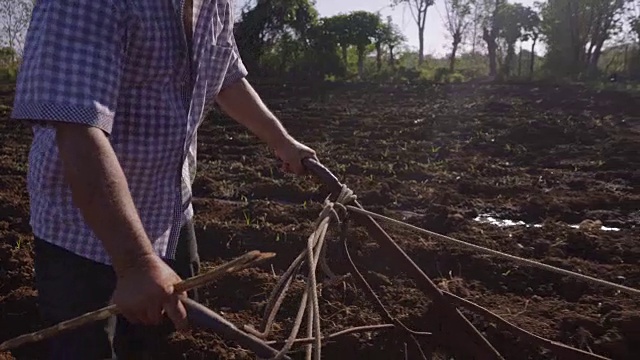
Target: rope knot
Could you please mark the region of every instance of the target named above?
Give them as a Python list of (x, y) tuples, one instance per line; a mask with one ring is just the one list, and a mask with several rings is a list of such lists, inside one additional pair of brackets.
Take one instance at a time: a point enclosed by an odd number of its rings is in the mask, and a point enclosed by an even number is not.
[(319, 226), (322, 221), (329, 217), (335, 220), (341, 225), (348, 216), (348, 210), (346, 206), (355, 201), (358, 197), (345, 185), (343, 185), (340, 193), (335, 201), (330, 200), (331, 194), (324, 201), (324, 206), (318, 217), (315, 226)]

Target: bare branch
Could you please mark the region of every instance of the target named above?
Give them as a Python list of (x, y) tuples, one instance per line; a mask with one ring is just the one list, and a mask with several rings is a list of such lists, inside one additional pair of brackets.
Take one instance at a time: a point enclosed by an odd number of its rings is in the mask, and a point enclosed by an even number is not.
[(32, 0), (0, 0), (0, 31), (0, 43), (14, 50), (18, 55), (22, 55), (22, 47), (27, 28), (29, 24), (34, 3)]
[(427, 12), (428, 8), (434, 4), (434, 0), (390, 0), (393, 5), (405, 4), (404, 5), (409, 8), (411, 14), (418, 28), (419, 44), (419, 61), (418, 59), (419, 64), (422, 64), (424, 60), (424, 39), (426, 23)]

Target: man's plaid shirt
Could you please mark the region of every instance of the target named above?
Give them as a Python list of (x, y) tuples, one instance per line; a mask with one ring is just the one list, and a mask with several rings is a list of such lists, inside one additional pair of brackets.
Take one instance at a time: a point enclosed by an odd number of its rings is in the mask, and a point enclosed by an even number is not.
[(180, 227), (194, 215), (191, 203), (191, 187), (195, 173), (196, 147), (196, 130), (220, 90), (246, 76), (247, 72), (239, 56), (233, 35), (233, 17), (232, 0), (194, 0), (192, 43), (188, 42), (182, 19), (184, 0), (40, 0), (35, 7), (26, 40), (23, 61), (19, 74), (12, 118), (35, 121), (33, 142), (29, 156), (28, 187), (30, 198), (31, 225), (36, 236), (87, 258), (107, 264), (111, 262), (101, 243), (85, 223), (80, 212), (73, 204), (70, 190), (64, 180), (51, 121), (73, 122), (98, 127), (107, 133), (127, 178), (132, 195), (146, 231), (159, 255), (168, 258), (174, 258)]

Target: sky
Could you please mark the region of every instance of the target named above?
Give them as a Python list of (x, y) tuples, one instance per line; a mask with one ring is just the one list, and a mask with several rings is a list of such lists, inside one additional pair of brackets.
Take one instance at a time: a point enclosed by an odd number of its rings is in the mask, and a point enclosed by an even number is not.
[[(418, 45), (418, 37), (417, 26), (409, 10), (403, 6), (399, 6), (392, 10), (390, 6), (391, 0), (316, 0), (316, 7), (321, 17), (328, 16), (332, 16), (341, 13), (347, 13), (356, 10), (364, 10), (372, 12), (380, 11), (384, 19), (391, 14), (393, 22), (403, 31), (407, 38), (409, 46), (417, 49)], [(442, 0), (436, 0), (434, 5), (429, 8), (427, 14), (425, 36), (425, 53), (440, 56), (447, 54), (450, 50), (450, 38), (444, 26), (445, 12), (445, 8)], [(535, 0), (513, 0), (514, 3), (521, 3), (527, 6), (532, 6)]]

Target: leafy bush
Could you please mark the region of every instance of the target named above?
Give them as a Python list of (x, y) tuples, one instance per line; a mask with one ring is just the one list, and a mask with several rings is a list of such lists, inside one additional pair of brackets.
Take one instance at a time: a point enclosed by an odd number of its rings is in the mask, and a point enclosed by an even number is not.
[(402, 67), (398, 68), (398, 75), (403, 79), (410, 82), (414, 82), (420, 78), (422, 74), (421, 75), (421, 71), (414, 68), (411, 68)]
[(442, 83), (443, 82), (447, 82), (448, 78), (451, 73), (449, 69), (442, 67), (438, 67), (434, 72), (433, 76), (433, 80), (436, 82)]
[(457, 73), (453, 73), (448, 76), (448, 82), (455, 83), (461, 83), (466, 81), (466, 79), (464, 75), (456, 72)]
[(468, 78), (460, 72), (452, 72), (447, 68), (440, 67), (435, 70), (433, 76), (433, 81), (439, 83), (458, 83), (465, 82)]
[(18, 68), (14, 65), (8, 65), (10, 66), (0, 67), (0, 82), (15, 82), (17, 77)]

